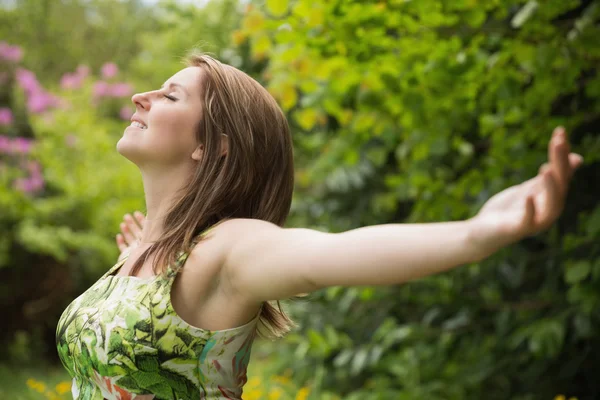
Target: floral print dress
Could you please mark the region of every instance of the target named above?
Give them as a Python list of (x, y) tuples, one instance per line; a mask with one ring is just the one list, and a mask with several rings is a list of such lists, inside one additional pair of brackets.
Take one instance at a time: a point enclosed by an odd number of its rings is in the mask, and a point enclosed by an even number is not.
[(172, 307), (170, 292), (176, 274), (187, 258), (188, 254), (180, 252), (174, 267), (169, 267), (166, 273), (149, 279), (130, 276), (115, 276), (116, 272), (123, 264), (127, 257), (118, 262), (91, 287), (71, 303), (62, 314), (57, 327), (57, 346), (61, 361), (73, 378), (72, 389), (73, 398), (85, 400), (166, 399), (204, 399), (208, 400), (241, 399), (242, 389), (247, 379), (246, 373), (260, 312), (249, 322), (237, 328), (214, 331), (194, 327), (181, 319)]

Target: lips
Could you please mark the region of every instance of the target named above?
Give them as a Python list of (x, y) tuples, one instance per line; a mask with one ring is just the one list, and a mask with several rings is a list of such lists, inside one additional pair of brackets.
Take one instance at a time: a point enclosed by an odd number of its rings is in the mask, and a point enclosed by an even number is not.
[(135, 115), (133, 116), (132, 116), (131, 120), (132, 124), (133, 122), (137, 122), (144, 126), (145, 127), (140, 129), (147, 129), (147, 124), (145, 122)]
[(144, 130), (148, 128), (142, 124), (141, 123), (137, 121), (133, 121), (130, 126), (133, 127)]

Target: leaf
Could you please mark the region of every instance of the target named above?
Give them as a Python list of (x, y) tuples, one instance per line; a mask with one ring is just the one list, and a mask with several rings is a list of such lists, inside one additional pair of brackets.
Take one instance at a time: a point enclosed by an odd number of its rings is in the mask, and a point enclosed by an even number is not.
[(529, 342), (529, 348), (535, 355), (547, 358), (551, 358), (556, 356), (562, 347), (565, 333), (563, 324), (559, 321), (553, 320), (543, 320), (532, 326), (532, 335)]
[(351, 373), (352, 375), (356, 375), (362, 371), (366, 365), (368, 356), (369, 353), (367, 349), (363, 347), (358, 350), (354, 356), (351, 367)]
[(313, 329), (309, 329), (307, 333), (311, 348), (321, 355), (325, 355), (330, 353), (331, 348), (325, 339), (320, 333)]
[(351, 360), (354, 353), (351, 349), (345, 349), (342, 351), (335, 357), (333, 362), (334, 366), (338, 367), (343, 367), (348, 364), (350, 360)]
[(586, 230), (588, 235), (591, 236), (596, 236), (599, 232), (600, 234), (600, 206), (597, 206), (589, 217), (587, 218), (586, 223)]
[(252, 53), (255, 57), (260, 58), (264, 57), (270, 50), (272, 46), (270, 38), (266, 35), (260, 35), (257, 39), (253, 40), (252, 45)]
[(288, 110), (295, 106), (297, 101), (297, 94), (296, 90), (294, 86), (290, 84), (283, 85), (281, 96), (282, 107), (286, 110)]
[(370, 352), (369, 359), (369, 364), (372, 365), (376, 365), (379, 361), (384, 352), (384, 348), (382, 346), (376, 345), (374, 346), (373, 346)]
[(565, 281), (570, 284), (575, 284), (580, 282), (586, 278), (589, 274), (591, 269), (590, 261), (580, 261), (569, 267), (568, 266), (565, 272)]
[(514, 28), (520, 28), (533, 14), (538, 7), (537, 1), (533, 0), (525, 4), (515, 15), (511, 21), (511, 26)]
[(313, 108), (306, 108), (295, 112), (295, 121), (299, 124), (301, 128), (307, 131), (311, 130), (315, 125), (317, 121), (317, 111)]
[(286, 0), (267, 0), (266, 2), (266, 6), (269, 13), (276, 17), (280, 17), (284, 15), (288, 10), (288, 1)]

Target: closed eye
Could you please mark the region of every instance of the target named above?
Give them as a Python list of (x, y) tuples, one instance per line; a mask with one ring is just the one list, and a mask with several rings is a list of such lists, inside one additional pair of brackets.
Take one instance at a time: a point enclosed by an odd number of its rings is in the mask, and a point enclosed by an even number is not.
[(177, 101), (179, 100), (169, 95), (162, 95), (166, 98), (172, 101)]

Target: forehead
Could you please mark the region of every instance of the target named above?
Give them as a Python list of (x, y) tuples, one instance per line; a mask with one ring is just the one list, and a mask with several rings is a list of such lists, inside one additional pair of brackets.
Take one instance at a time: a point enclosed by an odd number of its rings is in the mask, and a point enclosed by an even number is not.
[(176, 83), (181, 85), (187, 89), (189, 93), (197, 93), (200, 85), (201, 73), (201, 68), (197, 67), (188, 67), (179, 71), (166, 80), (164, 84), (167, 85), (170, 83)]

